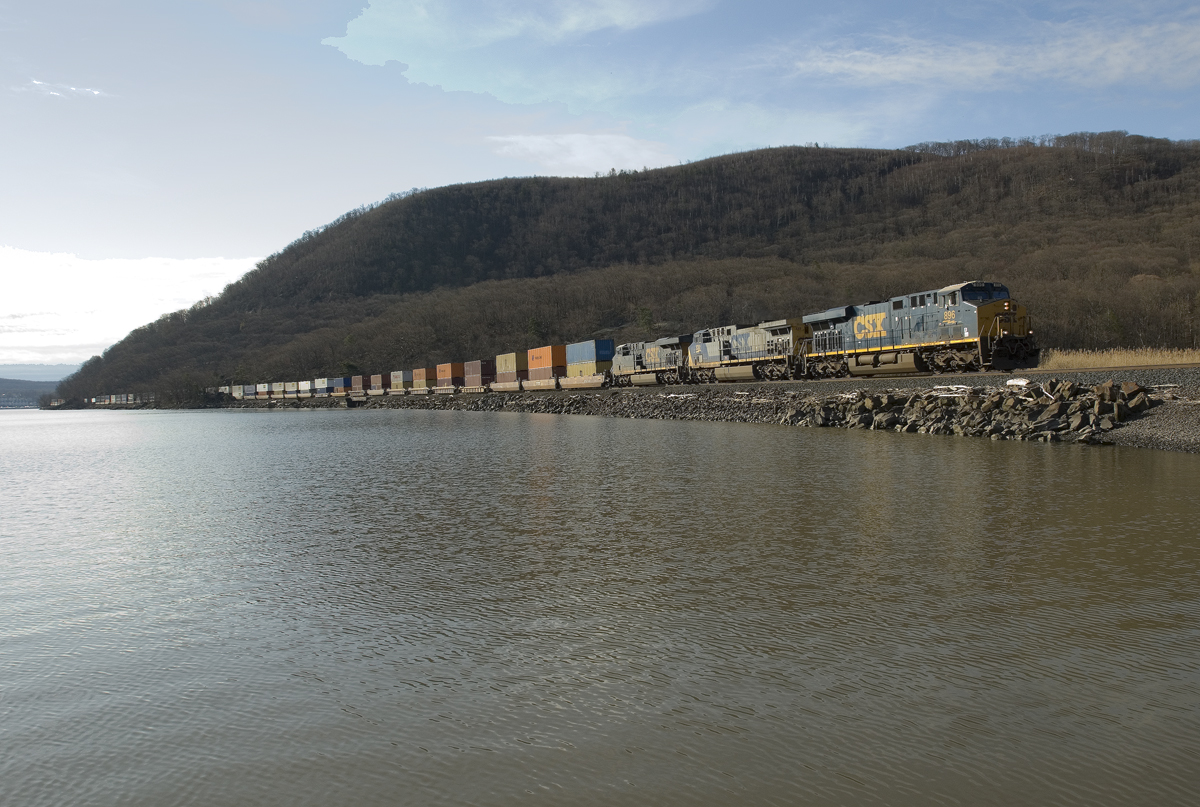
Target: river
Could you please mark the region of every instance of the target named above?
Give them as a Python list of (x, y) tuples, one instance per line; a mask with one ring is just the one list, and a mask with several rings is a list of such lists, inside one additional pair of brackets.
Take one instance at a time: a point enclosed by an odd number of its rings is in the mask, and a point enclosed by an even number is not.
[(0, 412), (0, 805), (721, 805), (1065, 805), (1192, 804), (1200, 787), (1200, 456), (1140, 450), (755, 425), (470, 412), (356, 411)]

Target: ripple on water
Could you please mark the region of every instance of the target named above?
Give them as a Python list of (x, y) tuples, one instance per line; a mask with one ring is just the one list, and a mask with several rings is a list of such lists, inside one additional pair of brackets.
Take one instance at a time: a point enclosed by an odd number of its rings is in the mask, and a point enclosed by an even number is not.
[(461, 804), (552, 803), (1069, 804), (1188, 803), (1196, 788), (1198, 669), (1196, 456), (753, 426), (451, 412), (0, 413), (3, 525), (0, 529), (0, 683), (0, 802), (7, 804)]

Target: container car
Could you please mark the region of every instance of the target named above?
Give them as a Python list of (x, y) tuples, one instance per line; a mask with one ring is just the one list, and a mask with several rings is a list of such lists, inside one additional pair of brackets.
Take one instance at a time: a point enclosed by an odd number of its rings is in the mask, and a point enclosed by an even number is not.
[(496, 362), (491, 359), (485, 359), (465, 363), (464, 368), (464, 390), (475, 392), (485, 391), (496, 379)]
[(388, 390), (388, 395), (402, 395), (413, 386), (413, 374), (411, 370), (401, 370), (390, 372), (390, 382)]
[(528, 379), (528, 352), (519, 352), (497, 355), (495, 359), (496, 377), (496, 382), (505, 384), (524, 381)]
[(552, 379), (566, 375), (566, 345), (551, 345), (528, 350), (528, 361), (529, 377), (531, 381)]
[(436, 386), (437, 376), (437, 368), (435, 367), (416, 368), (412, 371), (413, 375), (413, 381), (412, 388), (415, 390), (424, 390), (431, 389)]
[(439, 364), (436, 369), (437, 375), (437, 387), (459, 387), (464, 386), (465, 368), (464, 363), (453, 363), (447, 363)]

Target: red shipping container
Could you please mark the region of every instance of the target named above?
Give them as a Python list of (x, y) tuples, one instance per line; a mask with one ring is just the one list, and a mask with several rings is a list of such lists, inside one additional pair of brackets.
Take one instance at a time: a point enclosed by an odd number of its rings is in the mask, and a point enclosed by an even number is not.
[(566, 366), (553, 366), (551, 367), (541, 367), (535, 368), (531, 367), (529, 371), (528, 380), (533, 381), (542, 380), (546, 380), (558, 377), (566, 377), (567, 371)]

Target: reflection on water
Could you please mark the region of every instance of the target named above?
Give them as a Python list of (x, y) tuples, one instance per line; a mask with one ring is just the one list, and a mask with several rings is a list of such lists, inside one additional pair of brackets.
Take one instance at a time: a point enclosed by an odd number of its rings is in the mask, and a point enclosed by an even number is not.
[(316, 804), (1185, 804), (1200, 786), (1197, 500), (1200, 457), (1141, 451), (758, 426), (451, 412), (0, 413), (0, 592), (0, 804)]

